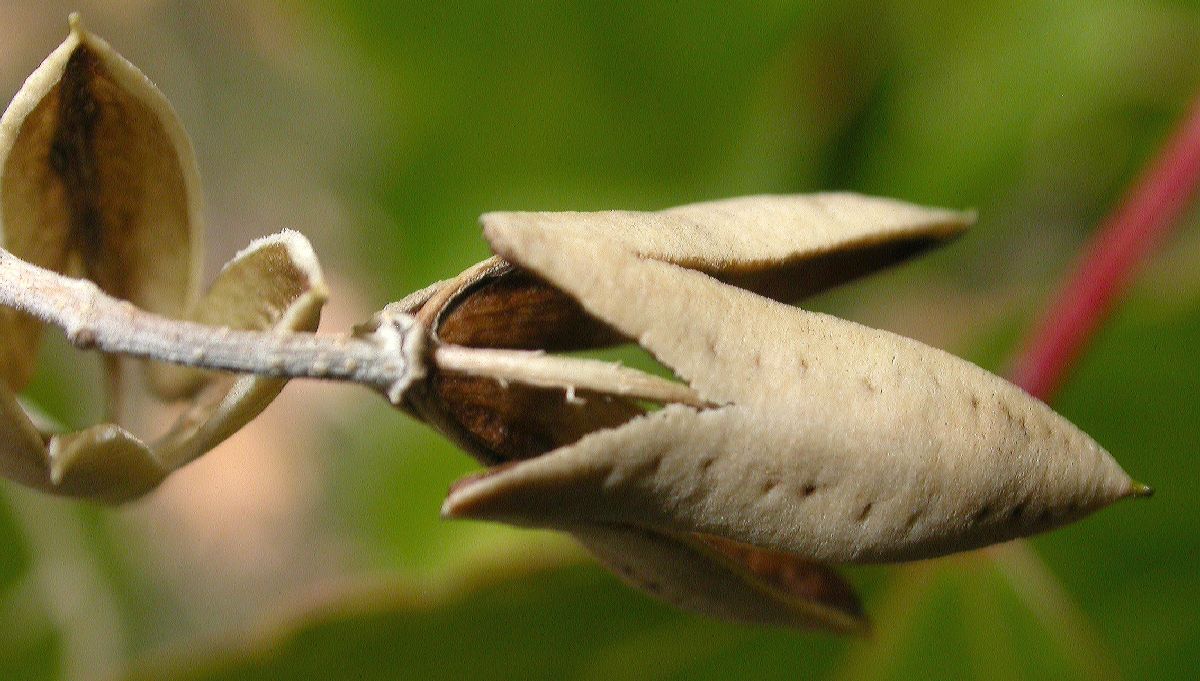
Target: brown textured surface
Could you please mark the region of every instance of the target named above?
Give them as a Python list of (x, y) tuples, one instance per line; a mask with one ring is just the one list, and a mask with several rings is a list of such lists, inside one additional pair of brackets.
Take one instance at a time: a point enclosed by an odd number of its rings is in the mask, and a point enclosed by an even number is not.
[(628, 401), (610, 397), (579, 394), (580, 403), (568, 402), (562, 390), (542, 389), (513, 384), (503, 386), (491, 379), (445, 374), (440, 374), (430, 379), (439, 406), (465, 431), (477, 441), (487, 463), (526, 459), (572, 443), (592, 431), (618, 426), (642, 412), (636, 405)]
[(607, 346), (624, 341), (622, 337), (610, 327), (589, 315), (572, 299), (524, 271), (511, 269), (486, 278), (456, 296), (441, 314), (438, 336), (444, 342), (473, 347), (508, 349), (539, 349), (552, 352), (576, 350)]

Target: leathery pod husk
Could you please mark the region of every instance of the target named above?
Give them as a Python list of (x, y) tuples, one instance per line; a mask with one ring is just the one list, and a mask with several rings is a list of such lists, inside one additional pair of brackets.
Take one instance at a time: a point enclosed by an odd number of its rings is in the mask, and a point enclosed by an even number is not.
[[(168, 475), (219, 444), (259, 414), (284, 387), (286, 380), (253, 375), (239, 376), (213, 374), (201, 376), (199, 386), (167, 433), (144, 441), (116, 423), (101, 423), (73, 433), (38, 427), (7, 388), (0, 384), (0, 436), (0, 472), (1, 476), (49, 493), (112, 503), (128, 502), (156, 488)], [(230, 260), (197, 305), (192, 318), (217, 328), (277, 330), (315, 330), (327, 292), (321, 270), (308, 241), (297, 232), (286, 231), (256, 240)]]
[[(181, 123), (163, 94), (136, 68), (99, 37), (87, 31), (77, 15), (72, 15), (69, 35), (26, 80), (0, 121), (0, 244), (20, 259), (52, 270), (91, 279), (107, 293), (149, 311), (172, 317), (182, 316), (197, 302), (203, 250), (200, 179), (191, 145)], [(0, 309), (0, 375), (17, 391), (30, 379), (40, 333), (40, 323), (8, 309)]]
[[(1069, 521), (1122, 495), (1142, 493), (1094, 442), (1040, 403), (993, 375), (914, 341), (780, 304), (889, 265), (955, 237), (974, 219), (966, 213), (844, 193), (728, 199), (654, 212), (554, 213), (491, 213), (482, 217), (485, 233), (498, 255), (388, 307), (413, 316), (428, 332), (440, 364), (400, 404), (467, 449), (489, 468), (455, 483), (442, 509), (445, 516), (488, 519), (570, 532), (620, 578), (667, 602), (693, 612), (749, 623), (862, 631), (867, 622), (853, 589), (829, 563), (920, 559), (1035, 532)], [(593, 366), (540, 354), (600, 347), (634, 341), (686, 381), (674, 398), (631, 399), (616, 381), (604, 389)], [(461, 360), (475, 349), (502, 348), (488, 372)], [(559, 372), (550, 383), (531, 364)]]
[[(222, 329), (295, 331), (316, 329), (327, 290), (317, 259), (305, 237), (288, 230), (255, 241), (226, 264), (210, 287), (200, 296), (202, 224), (199, 176), (192, 148), (182, 125), (162, 93), (140, 71), (72, 16), (69, 35), (28, 78), (0, 120), (0, 242), (9, 257), (62, 274), (90, 279), (100, 291), (128, 303), (128, 308), (201, 323), (220, 333)], [(109, 421), (71, 432), (28, 411), (15, 395), (33, 376), (42, 322), (23, 312), (0, 307), (0, 435), (0, 476), (50, 493), (111, 503), (130, 501), (153, 490), (169, 474), (225, 440), (264, 409), (286, 384), (282, 379), (251, 375), (240, 377), (150, 363), (149, 381), (125, 380), (126, 368), (144, 364), (113, 354), (103, 354), (108, 381)], [(126, 429), (132, 406), (146, 406), (144, 395), (159, 401), (187, 398), (180, 415), (165, 433), (142, 439)], [(24, 295), (41, 295), (34, 285)]]
[(643, 258), (597, 231), (587, 238), (514, 220), (484, 227), (496, 254), (544, 279), (659, 359), (715, 407), (704, 409), (671, 405), (538, 456), (498, 468), (455, 486), (443, 507), (444, 514), (571, 530), (597, 525), (642, 528), (667, 536), (702, 534), (820, 562), (874, 562), (927, 558), (1031, 534), (1075, 520), (1120, 498), (1144, 492), (1096, 442), (1038, 400), (974, 365), (912, 340), (825, 315), (792, 308), (672, 264)]
[[(654, 212), (610, 211), (599, 213), (489, 213), (481, 219), (487, 230), (513, 223), (530, 224), (560, 236), (588, 237), (590, 231), (615, 241), (634, 253), (706, 272), (720, 280), (777, 300), (791, 301), (905, 259), (956, 237), (973, 221), (969, 213), (921, 207), (885, 198), (838, 193), (789, 196), (759, 196), (713, 201)], [(852, 587), (831, 567), (799, 556), (693, 532), (666, 532), (646, 527), (594, 522), (564, 527), (623, 580), (683, 609), (723, 619), (769, 625), (819, 627), (844, 632), (863, 631), (867, 621)], [(572, 445), (589, 433), (618, 428), (645, 413), (647, 407), (616, 390), (588, 392), (580, 375), (556, 385), (535, 387), (526, 382), (436, 371), (406, 393), (402, 407), (444, 433), (487, 465), (507, 465)], [(632, 340), (530, 271), (494, 257), (389, 306), (392, 313), (414, 314), (436, 344), (543, 351), (570, 351), (627, 343)], [(692, 392), (685, 402), (699, 407), (707, 404)]]
[[(792, 301), (910, 257), (958, 236), (974, 218), (971, 214), (849, 193), (743, 197), (693, 204), (654, 212), (610, 211), (591, 213), (489, 213), (480, 218), (486, 229), (501, 229), (509, 223), (525, 224), (561, 235), (586, 236), (593, 230), (643, 256), (698, 269), (737, 286), (781, 301)], [(617, 330), (584, 310), (576, 300), (527, 271), (494, 257), (473, 266), (455, 278), (432, 285), (388, 306), (389, 311), (416, 315), (435, 342), (478, 348), (500, 348), (561, 352), (603, 347), (630, 341)], [(429, 381), (410, 390), (403, 406), (409, 413), (430, 423), (487, 465), (537, 455), (574, 441), (587, 432), (624, 423), (642, 410), (611, 395), (602, 400), (565, 400), (562, 390), (532, 390), (515, 382), (500, 386), (494, 380), (434, 373)]]
[(609, 240), (644, 258), (668, 262), (710, 274), (720, 280), (774, 299), (789, 302), (907, 259), (958, 236), (975, 219), (972, 213), (920, 206), (891, 199), (844, 192), (797, 195), (760, 195), (700, 202), (653, 212), (629, 211), (567, 212), (496, 212), (483, 215), (480, 220), (486, 232), (502, 232), (511, 227), (523, 227), (567, 237), (589, 239), (596, 236)]

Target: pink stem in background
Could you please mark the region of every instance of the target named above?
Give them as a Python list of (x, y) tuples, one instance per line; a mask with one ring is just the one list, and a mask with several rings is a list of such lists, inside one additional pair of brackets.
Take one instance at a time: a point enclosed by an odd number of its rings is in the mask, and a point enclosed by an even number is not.
[(1176, 226), (1200, 184), (1200, 98), (1197, 98), (1187, 116), (1116, 210), (1108, 216), (1082, 254), (1072, 276), (1065, 281), (1039, 327), (1032, 333), (1015, 365), (1012, 380), (1031, 394), (1043, 400), (1052, 398), (1094, 334), (1111, 310), (1114, 304), (1128, 288), (1147, 256)]
[[(1183, 122), (1162, 147), (1117, 209), (1109, 215), (1080, 256), (1072, 275), (1065, 280), (1043, 320), (1029, 336), (1013, 371), (1013, 380), (1032, 395), (1048, 402), (1055, 394), (1087, 344), (1131, 282), (1150, 252), (1172, 232), (1200, 185), (1200, 97), (1196, 99)], [(1059, 632), (1074, 650), (1082, 651), (1081, 659), (1092, 676), (1119, 678), (1118, 665), (1108, 654), (1103, 641), (1051, 573), (1022, 540), (996, 547), (990, 551), (1027, 605), (1044, 620), (1049, 631)], [(1143, 486), (1139, 493), (1148, 496), (1150, 489)]]

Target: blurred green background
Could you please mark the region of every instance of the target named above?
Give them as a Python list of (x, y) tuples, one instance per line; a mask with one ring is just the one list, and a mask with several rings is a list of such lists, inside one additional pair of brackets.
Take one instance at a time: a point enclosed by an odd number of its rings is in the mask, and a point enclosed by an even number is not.
[[(980, 211), (972, 234), (929, 258), (819, 297), (809, 306), (909, 335), (1002, 371), (1077, 252), (1200, 89), (1200, 4), (1193, 2), (627, 2), (208, 2), (145, 0), (64, 3), (0, 3), (0, 82), (9, 95), (63, 37), (71, 8), (151, 77), (172, 100), (193, 137), (206, 187), (210, 274), (251, 238), (289, 226), (307, 233), (320, 253), (334, 293), (322, 328), (342, 331), (387, 302), (487, 255), (474, 219), (490, 209), (648, 209), (738, 194), (846, 189)], [(437, 519), (447, 484), (474, 466), (471, 460), (370, 394), (347, 387), (294, 383), (260, 419), (142, 502), (117, 510), (45, 498), (4, 483), (0, 493), (0, 679), (442, 679), (473, 678), (1194, 679), (1200, 666), (1200, 520), (1194, 492), (1200, 482), (1200, 210), (1154, 258), (1082, 362), (1055, 405), (1159, 492), (1151, 502), (1123, 504), (1032, 542), (914, 565), (846, 570), (864, 592), (876, 633), (866, 640), (726, 625), (679, 613), (626, 589), (560, 536)], [(30, 396), (67, 422), (85, 422), (96, 414), (86, 358), (51, 338)]]

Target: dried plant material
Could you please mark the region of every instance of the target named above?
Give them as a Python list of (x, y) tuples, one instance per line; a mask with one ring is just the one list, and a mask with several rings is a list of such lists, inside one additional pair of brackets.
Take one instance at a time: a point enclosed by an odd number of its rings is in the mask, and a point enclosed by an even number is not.
[(698, 407), (709, 406), (696, 392), (682, 384), (608, 362), (587, 359), (547, 356), (539, 352), (474, 349), (443, 345), (434, 351), (436, 364), (443, 371), (490, 378), (502, 382), (517, 382), (526, 386), (556, 389), (569, 393), (568, 398), (574, 397), (574, 391), (600, 391), (608, 395), (665, 403), (677, 403)]
[[(196, 321), (217, 328), (259, 331), (275, 329), (312, 331), (317, 328), (327, 291), (316, 257), (307, 240), (297, 232), (286, 231), (276, 235), (256, 240), (228, 263), (203, 299), (195, 315)], [(210, 384), (168, 434), (154, 445), (161, 461), (172, 469), (184, 465), (215, 446), (249, 422), (275, 398), (286, 383), (285, 379), (250, 375), (238, 377), (222, 376), (210, 377)]]
[[(592, 394), (559, 375), (567, 365), (554, 358), (526, 353), (518, 356), (492, 353), (481, 358), (486, 376), (471, 376), (472, 352), (455, 352), (455, 345), (507, 348), (539, 347), (544, 342), (555, 348), (596, 345), (578, 339), (577, 332), (603, 334), (602, 345), (615, 338), (558, 291), (526, 276), (495, 256), (472, 266), (455, 278), (432, 285), (388, 306), (380, 315), (412, 314), (438, 349), (443, 359), (459, 365), (450, 370), (431, 373), (425, 381), (415, 381), (397, 404), (407, 412), (428, 423), (486, 465), (531, 457), (573, 442), (590, 431), (620, 425), (643, 411), (624, 396)], [(574, 316), (559, 314), (559, 302), (577, 311)], [(514, 283), (530, 295), (507, 295)], [(379, 325), (378, 317), (361, 330), (370, 331)], [(553, 342), (554, 337), (575, 339), (560, 345)], [(497, 283), (504, 293), (486, 292)], [(661, 384), (670, 392), (682, 386)], [(686, 399), (698, 399), (688, 390)], [(535, 298), (540, 304), (528, 305)]]
[(139, 497), (160, 484), (169, 471), (158, 459), (147, 445), (120, 426), (106, 423), (93, 426), (81, 431), (50, 435), (44, 454), (44, 467), (49, 474), (32, 481), (33, 486), (59, 495), (90, 499), (110, 503), (118, 503)]
[(37, 486), (48, 477), (48, 470), (46, 452), (46, 441), (11, 391), (0, 388), (0, 476), (31, 486)]
[[(862, 632), (867, 624), (854, 590), (828, 564), (919, 559), (960, 551), (1057, 527), (1126, 496), (1146, 495), (1095, 442), (1042, 403), (973, 365), (908, 339), (782, 304), (904, 259), (960, 234), (972, 215), (850, 194), (750, 197), (689, 205), (653, 213), (491, 213), (481, 220), (497, 256), (391, 304), (351, 335), (313, 335), (326, 291), (315, 256), (304, 237), (290, 231), (256, 241), (227, 265), (203, 299), (194, 301), (199, 243), (198, 180), (186, 136), (164, 99), (143, 76), (73, 19), (70, 37), (30, 78), (0, 123), (0, 303), (0, 344), (6, 381), (0, 385), (0, 474), (48, 492), (115, 502), (137, 497), (244, 425), (271, 401), (289, 377), (360, 382), (439, 430), (491, 467), (454, 483), (443, 506), (443, 514), (570, 531), (624, 580), (684, 609), (742, 622)], [(180, 365), (154, 368), (156, 395), (192, 398), (167, 434), (147, 443), (112, 422), (67, 434), (40, 429), (12, 393), (28, 380), (40, 322), (56, 324), (79, 347)], [(676, 373), (676, 381), (594, 359), (548, 355), (633, 341)]]
[(590, 432), (615, 427), (642, 413), (642, 409), (631, 401), (581, 392), (572, 400), (567, 400), (563, 391), (532, 387), (516, 383), (502, 384), (491, 378), (466, 376), (438, 371), (430, 378), (431, 386), (439, 401), (431, 423), (454, 441), (460, 447), (488, 465), (533, 457), (574, 442)]
[[(200, 189), (196, 165), (188, 138), (166, 99), (143, 74), (72, 17), (69, 37), (28, 78), (0, 120), (0, 243), (17, 257), (50, 270), (88, 277), (106, 292), (154, 313), (180, 317), (193, 305), (201, 263)], [(28, 317), (0, 309), (0, 363), (9, 387), (19, 391), (30, 377), (40, 326)]]
[(778, 304), (670, 264), (639, 259), (618, 246), (595, 239), (587, 242), (531, 226), (492, 228), (487, 236), (499, 254), (547, 279), (669, 365), (705, 399), (728, 406), (700, 411), (674, 405), (614, 430), (594, 432), (577, 443), (457, 488), (446, 504), (448, 514), (566, 527), (582, 522), (636, 524), (670, 532), (701, 532), (822, 561), (853, 562), (916, 559), (980, 546), (1064, 524), (1138, 490), (1111, 457), (1073, 425), (1007, 382), (953, 356), (892, 334)]
[[(83, 349), (164, 362), (186, 367), (278, 378), (310, 378), (357, 383), (375, 389), (395, 405), (401, 401), (409, 387), (426, 377), (427, 343), (414, 317), (385, 310), (354, 334), (320, 335), (308, 332), (291, 332), (277, 325), (267, 332), (206, 325), (188, 320), (170, 319), (149, 313), (101, 292), (93, 283), (64, 276), (22, 261), (0, 249), (0, 305), (12, 307), (61, 328), (70, 342)], [(275, 238), (303, 238), (297, 234), (285, 232)]]
[[(688, 205), (657, 212), (611, 211), (591, 213), (487, 213), (480, 219), (486, 229), (501, 229), (510, 225), (525, 225), (583, 239), (593, 234), (618, 242), (639, 255), (710, 273), (722, 280), (779, 300), (792, 301), (902, 260), (959, 235), (974, 218), (968, 213), (921, 207), (897, 201), (846, 193), (746, 197)], [(493, 257), (453, 279), (417, 293), (394, 305), (403, 311), (418, 314), (439, 341), (468, 347), (568, 351), (608, 346), (627, 341), (618, 331), (584, 311), (575, 299), (522, 270)]]
[[(187, 137), (165, 98), (141, 73), (72, 17), (70, 35), (26, 81), (0, 122), (0, 236), (9, 255), (50, 270), (87, 277), (105, 294), (126, 301), (126, 313), (142, 310), (225, 329), (314, 329), (326, 294), (320, 270), (307, 240), (292, 231), (256, 241), (226, 266), (203, 299), (195, 301), (201, 254), (200, 193), (196, 166)], [(253, 376), (243, 378), (159, 368), (157, 386), (161, 395), (194, 397), (181, 418), (165, 436), (147, 445), (117, 424), (102, 424), (74, 433), (38, 432), (9, 391), (21, 388), (33, 372), (41, 321), (25, 314), (38, 304), (38, 278), (10, 271), (25, 290), (4, 292), (22, 311), (0, 308), (0, 349), (6, 385), (0, 387), (0, 429), (9, 434), (0, 474), (46, 491), (113, 502), (134, 498), (153, 488), (170, 472), (222, 441), (261, 411), (282, 388), (282, 380)], [(97, 311), (89, 304), (75, 311), (80, 324), (66, 330), (74, 343), (86, 347), (96, 344), (96, 323), (124, 332), (119, 318), (91, 319)], [(114, 356), (109, 356), (110, 398), (118, 405), (129, 388), (117, 379), (121, 370)], [(85, 300), (96, 300), (81, 281)]]
[[(457, 309), (470, 309), (485, 277), (512, 277), (523, 293), (509, 299), (518, 310), (531, 287), (553, 288), (539, 299), (568, 301), (591, 326), (637, 343), (681, 378), (703, 403), (673, 400), (657, 411), (629, 412), (565, 444), (555, 443), (517, 455), (476, 442), (475, 455), (495, 466), (453, 485), (442, 513), (572, 532), (626, 581), (687, 610), (748, 622), (860, 630), (865, 621), (852, 591), (826, 564), (913, 560), (974, 548), (1060, 526), (1124, 497), (1146, 494), (1098, 444), (1043, 404), (999, 378), (953, 356), (896, 335), (774, 302), (857, 275), (963, 228), (970, 215), (846, 195), (758, 197), (690, 206), (657, 214), (491, 214), (482, 221), (495, 252), (513, 265), (512, 272), (493, 268), (454, 293), (426, 300), (449, 311), (428, 315), (436, 335)], [(452, 415), (464, 396), (443, 392), (423, 406)], [(504, 296), (483, 294), (489, 311), (471, 319), (503, 319)], [(518, 412), (491, 411), (493, 432), (521, 422)], [(433, 425), (470, 432), (474, 424), (442, 418)], [(454, 333), (503, 345), (504, 335), (467, 333)], [(806, 267), (809, 277), (793, 285), (781, 285)], [(477, 373), (511, 379), (500, 366)], [(588, 388), (602, 396), (606, 388), (595, 381)]]
[[(486, 229), (525, 224), (566, 236), (588, 234), (591, 229), (644, 255), (708, 271), (724, 279), (788, 300), (847, 280), (958, 235), (972, 219), (969, 214), (850, 194), (822, 194), (805, 196), (761, 196), (702, 203), (651, 213), (616, 211), (596, 213), (489, 213), (481, 219)], [(630, 341), (628, 337), (583, 309), (573, 297), (546, 283), (532, 273), (493, 257), (471, 268), (453, 280), (443, 282), (393, 305), (396, 309), (417, 315), (435, 342), (478, 348), (526, 349), (553, 352), (597, 348)], [(527, 430), (529, 420), (509, 419), (505, 428), (479, 414), (513, 413), (515, 408), (502, 402), (519, 394), (525, 404), (534, 394), (549, 412), (566, 415), (579, 411), (564, 407), (562, 391), (534, 391), (527, 387), (497, 393), (489, 410), (474, 408), (464, 415), (460, 395), (440, 394), (448, 383), (437, 381), (409, 392), (405, 404), (409, 412), (431, 423), (486, 463), (504, 460), (480, 441), (560, 442), (561, 438), (547, 437), (546, 428)], [(621, 404), (599, 421), (616, 424), (628, 420), (633, 411)], [(526, 446), (505, 448), (510, 452), (521, 451), (521, 459), (549, 450)], [(576, 424), (563, 421), (548, 429), (574, 433)], [(515, 381), (511, 373), (493, 377)], [(598, 413), (605, 405), (593, 405), (589, 411)], [(491, 392), (480, 386), (478, 394)]]
[[(116, 424), (102, 424), (74, 433), (39, 433), (8, 390), (0, 387), (0, 433), (11, 434), (0, 454), (0, 475), (51, 493), (115, 503), (138, 497), (157, 486), (168, 474), (221, 442), (263, 410), (283, 387), (284, 380), (257, 376), (210, 375), (169, 433), (147, 444)], [(316, 327), (326, 288), (315, 258), (306, 240), (296, 232), (287, 232), (257, 240), (227, 264), (203, 300), (197, 316), (214, 323), (213, 330), (237, 328), (258, 330), (310, 330)], [(96, 331), (78, 330), (73, 336), (90, 335), (96, 343)], [(34, 278), (26, 277), (35, 292)]]
[(597, 348), (619, 344), (627, 340), (609, 326), (590, 316), (573, 299), (524, 271), (507, 266), (486, 273), (447, 301), (440, 311), (433, 327), (440, 341), (469, 347), (532, 350), (556, 352)]
[(598, 525), (575, 530), (574, 536), (622, 580), (682, 609), (721, 619), (761, 625), (827, 629), (844, 633), (865, 633), (868, 627), (862, 607), (852, 588), (831, 568), (787, 554), (769, 552), (723, 540), (694, 536), (669, 537), (643, 528)]
[(960, 234), (974, 219), (974, 214), (919, 206), (890, 199), (847, 193), (825, 193), (808, 195), (752, 196), (691, 204), (656, 212), (616, 211), (586, 212), (501, 212), (485, 214), (480, 220), (487, 234), (523, 227), (586, 240), (601, 237), (645, 258), (663, 261), (698, 270), (762, 295), (789, 302), (913, 256)]
[[(212, 327), (245, 330), (266, 330), (277, 324), (286, 329), (315, 329), (319, 320), (320, 310), (327, 294), (315, 253), (303, 235), (290, 229), (276, 235), (257, 240), (244, 249), (225, 265), (217, 279), (203, 298), (187, 316), (189, 320)], [(159, 392), (176, 395), (193, 393), (212, 374), (163, 364), (159, 369)]]

